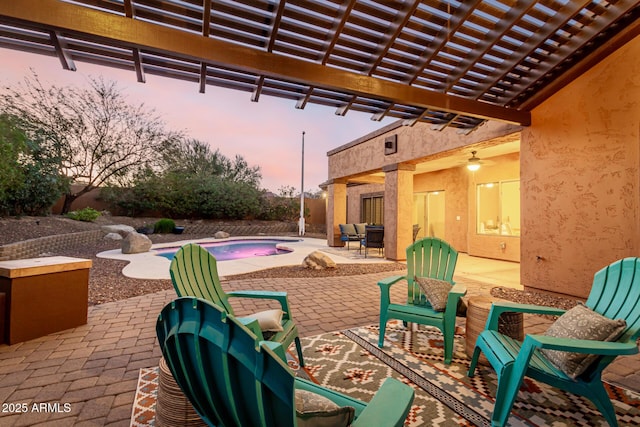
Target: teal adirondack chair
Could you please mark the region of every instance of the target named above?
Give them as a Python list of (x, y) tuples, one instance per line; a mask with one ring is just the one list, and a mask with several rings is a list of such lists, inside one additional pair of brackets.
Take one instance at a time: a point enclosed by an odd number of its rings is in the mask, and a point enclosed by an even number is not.
[[(621, 337), (616, 342), (609, 342), (560, 338), (541, 335), (526, 335), (524, 341), (520, 342), (497, 332), (499, 316), (505, 312), (516, 312), (561, 315), (563, 310), (540, 306), (510, 303), (494, 303), (490, 311), (485, 330), (478, 336), (468, 374), (473, 377), (480, 352), (484, 354), (497, 373), (498, 385), (492, 420), (492, 426), (505, 426), (519, 389), (525, 376), (587, 398), (592, 401), (611, 426), (618, 426), (615, 411), (601, 380), (602, 371), (618, 356), (639, 353), (636, 341), (640, 335), (640, 258), (626, 258), (617, 261), (602, 269), (595, 274), (590, 294), (585, 305), (594, 311), (610, 319), (623, 319), (628, 323)], [(598, 359), (583, 373), (575, 379), (570, 378), (563, 372), (550, 363), (540, 349), (548, 349), (599, 355)]]
[(177, 299), (165, 306), (158, 318), (156, 330), (163, 356), (174, 378), (199, 415), (209, 426), (274, 426), (285, 427), (297, 425), (296, 417), (295, 390), (300, 389), (310, 391), (325, 397), (342, 407), (351, 405), (355, 410), (355, 420), (350, 426), (403, 426), (414, 398), (414, 392), (411, 387), (388, 377), (368, 404), (294, 376), (284, 360), (284, 349), (281, 344), (262, 341), (237, 319), (218, 306), (204, 300), (189, 297)]
[[(399, 319), (405, 323), (410, 322), (437, 327), (444, 335), (444, 358), (445, 364), (450, 364), (452, 360), (457, 307), (460, 299), (466, 292), (466, 286), (454, 283), (453, 276), (458, 256), (457, 251), (446, 242), (438, 238), (426, 238), (416, 241), (406, 249), (407, 265), (407, 274), (403, 276), (393, 276), (382, 280), (378, 282), (381, 292), (380, 315), (380, 332), (378, 346), (382, 349), (388, 320), (393, 319)], [(417, 276), (439, 279), (451, 283), (452, 287), (449, 293), (445, 312), (434, 311), (420, 287), (413, 278)], [(390, 303), (390, 287), (402, 281), (406, 282), (408, 286), (408, 295), (405, 304)]]
[[(233, 308), (229, 301), (229, 297), (263, 299), (270, 299), (278, 302), (284, 312), (282, 322), (283, 331), (276, 332), (269, 340), (280, 343), (287, 348), (294, 341), (301, 366), (305, 366), (297, 326), (293, 320), (286, 292), (262, 291), (245, 290), (226, 293), (222, 288), (217, 270), (217, 261), (215, 257), (200, 245), (191, 243), (183, 246), (177, 251), (170, 265), (170, 276), (177, 294), (180, 297), (190, 296), (207, 300), (221, 307), (229, 314), (234, 314)], [(254, 332), (262, 339), (262, 334), (258, 328)]]

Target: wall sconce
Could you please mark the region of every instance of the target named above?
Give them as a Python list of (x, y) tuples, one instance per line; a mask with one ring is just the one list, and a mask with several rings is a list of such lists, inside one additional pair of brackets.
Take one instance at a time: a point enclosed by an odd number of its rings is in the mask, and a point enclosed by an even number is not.
[(468, 159), (467, 169), (471, 171), (477, 171), (480, 167), (480, 159), (475, 156), (476, 152), (477, 151), (472, 151), (472, 157)]
[(387, 155), (393, 154), (397, 153), (397, 134), (395, 134), (385, 138), (384, 145), (384, 154)]

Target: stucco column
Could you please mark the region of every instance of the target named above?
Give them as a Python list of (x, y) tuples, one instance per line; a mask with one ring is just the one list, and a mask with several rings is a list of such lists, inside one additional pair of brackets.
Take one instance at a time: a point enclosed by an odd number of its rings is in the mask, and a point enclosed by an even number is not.
[(343, 246), (344, 244), (340, 239), (340, 235), (339, 224), (343, 224), (346, 223), (346, 208), (347, 198), (346, 183), (338, 182), (334, 181), (329, 183), (327, 187), (327, 209), (326, 216), (327, 242), (328, 246)]
[(406, 260), (406, 247), (412, 243), (412, 222), (413, 200), (413, 173), (416, 165), (399, 163), (383, 167), (383, 171), (385, 175), (384, 215), (385, 257), (392, 260)]

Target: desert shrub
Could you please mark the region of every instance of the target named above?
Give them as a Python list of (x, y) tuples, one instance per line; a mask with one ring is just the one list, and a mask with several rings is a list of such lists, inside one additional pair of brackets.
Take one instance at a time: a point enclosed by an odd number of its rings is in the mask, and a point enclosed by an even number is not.
[(96, 220), (101, 214), (100, 212), (90, 207), (87, 207), (80, 210), (72, 211), (67, 214), (67, 217), (77, 221), (92, 222)]
[(68, 181), (57, 172), (59, 164), (56, 158), (45, 150), (39, 140), (28, 138), (24, 132), (17, 124), (17, 119), (0, 113), (0, 216), (45, 215), (49, 212), (51, 207), (68, 186)]
[(154, 233), (161, 233), (159, 234), (168, 233), (172, 233), (175, 227), (175, 222), (170, 219), (165, 218), (158, 220), (154, 225)]
[(258, 218), (261, 214), (261, 205), (262, 193), (254, 183), (216, 175), (180, 170), (173, 170), (161, 173), (151, 171), (139, 175), (131, 188), (106, 188), (101, 191), (101, 198), (119, 211), (123, 211), (128, 215), (135, 216), (145, 212), (154, 212), (170, 218), (235, 219)]
[(290, 221), (294, 221), (299, 218), (300, 204), (299, 199), (287, 197), (271, 197), (269, 198), (263, 197), (261, 201), (261, 213), (259, 217), (260, 219), (269, 220)]

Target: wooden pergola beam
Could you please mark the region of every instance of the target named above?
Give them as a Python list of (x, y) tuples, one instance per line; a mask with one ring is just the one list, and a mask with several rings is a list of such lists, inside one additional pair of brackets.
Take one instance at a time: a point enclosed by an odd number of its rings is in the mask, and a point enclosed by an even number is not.
[(532, 122), (530, 112), (507, 108), (487, 103), (431, 91), (396, 82), (329, 67), (320, 64), (263, 51), (171, 28), (54, 0), (0, 1), (0, 15), (56, 30), (87, 35), (123, 46), (168, 53), (201, 62), (233, 68), (245, 72), (348, 93), (395, 103), (416, 106), (422, 108), (457, 113), (482, 119), (492, 119), (527, 126)]

